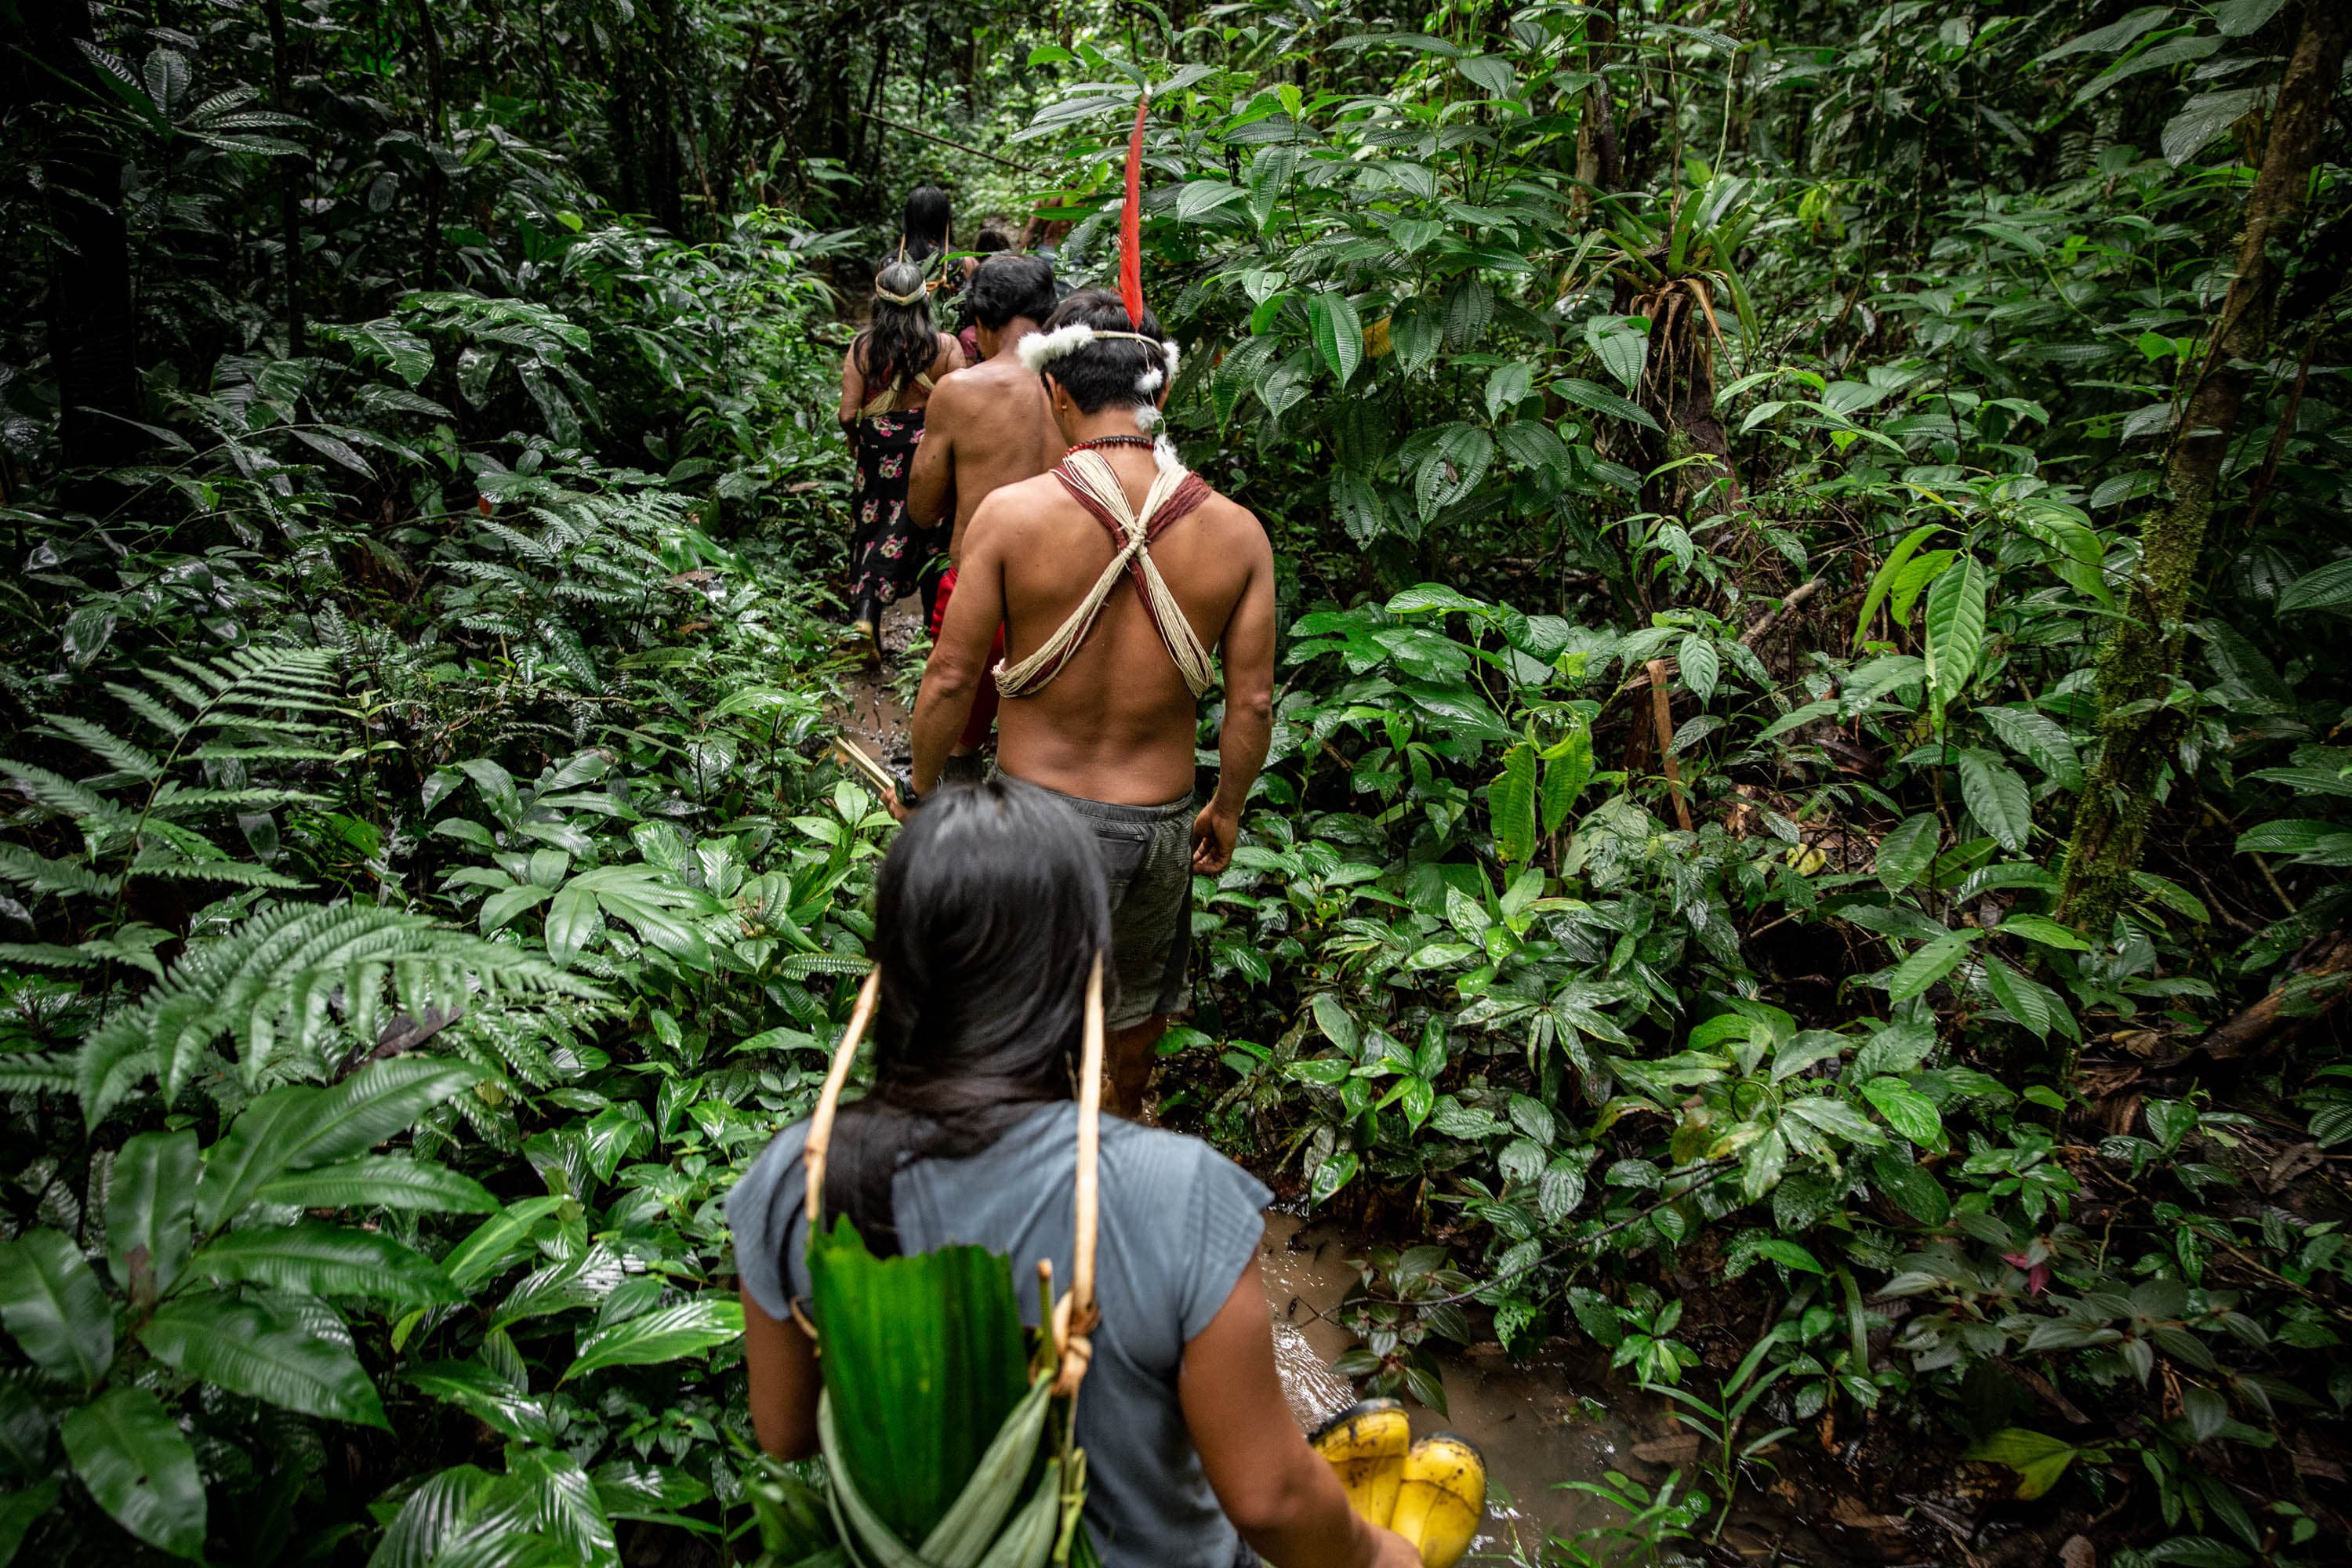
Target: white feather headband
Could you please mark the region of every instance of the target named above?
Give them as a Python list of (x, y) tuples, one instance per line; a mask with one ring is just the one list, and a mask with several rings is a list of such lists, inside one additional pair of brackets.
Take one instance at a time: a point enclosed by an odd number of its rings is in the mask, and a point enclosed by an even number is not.
[(1034, 333), (1023, 339), (1016, 349), (1021, 362), (1032, 374), (1041, 374), (1054, 362), (1101, 340), (1129, 340), (1149, 344), (1161, 351), (1166, 376), (1172, 382), (1179, 366), (1180, 350), (1173, 340), (1158, 340), (1138, 332), (1097, 330), (1079, 322), (1047, 332)]

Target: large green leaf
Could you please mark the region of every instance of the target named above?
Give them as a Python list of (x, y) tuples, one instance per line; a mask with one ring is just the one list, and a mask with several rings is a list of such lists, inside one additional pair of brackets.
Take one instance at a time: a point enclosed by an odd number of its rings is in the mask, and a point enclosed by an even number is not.
[(1861, 1087), (1864, 1096), (1885, 1117), (1892, 1127), (1913, 1143), (1925, 1147), (1939, 1147), (1944, 1139), (1939, 1115), (1933, 1101), (1897, 1078), (1881, 1077), (1866, 1080)]
[(924, 1541), (978, 1468), (987, 1447), (1029, 1388), (1021, 1326), (1006, 1258), (972, 1246), (884, 1259), (872, 1257), (845, 1219), (811, 1244), (809, 1258), (824, 1382), (845, 1466), (891, 1531), (901, 1541)]
[(134, 1255), (145, 1268), (150, 1297), (168, 1291), (189, 1257), (197, 1181), (201, 1167), (199, 1142), (194, 1131), (142, 1133), (127, 1140), (117, 1154), (107, 1194), (107, 1240), (109, 1266), (118, 1286), (129, 1293), (134, 1289)]
[(26, 1489), (0, 1495), (0, 1568), (9, 1568), (29, 1530), (54, 1508), (60, 1489), (58, 1480), (54, 1476)]
[(141, 1342), (163, 1363), (220, 1387), (310, 1415), (389, 1429), (377, 1393), (355, 1354), (344, 1345), (316, 1333), (309, 1325), (282, 1318), (252, 1302), (210, 1295), (164, 1303), (139, 1332)]
[(2004, 847), (2014, 852), (2023, 852), (2032, 829), (2032, 798), (2025, 782), (1995, 753), (1973, 747), (1959, 752), (1957, 760), (1962, 799), (1978, 822)]
[(497, 1200), (478, 1182), (444, 1166), (398, 1156), (368, 1156), (333, 1165), (279, 1175), (264, 1184), (257, 1194), (262, 1201), (307, 1208), (381, 1207), (456, 1213), (488, 1213), (499, 1207)]
[(493, 1214), (448, 1253), (442, 1261), (445, 1271), (458, 1288), (467, 1291), (529, 1254), (531, 1229), (569, 1200), (557, 1194), (520, 1200)]
[(113, 1315), (96, 1276), (71, 1240), (59, 1231), (41, 1227), (0, 1247), (0, 1319), (37, 1366), (83, 1389), (94, 1385), (112, 1362), (115, 1347)]
[(1646, 410), (1594, 383), (1580, 378), (1568, 378), (1551, 383), (1551, 389), (1566, 402), (1609, 417), (1624, 420), (1655, 431), (1659, 428), (1656, 419)]
[(422, 1363), (401, 1373), (402, 1379), (426, 1394), (458, 1405), (505, 1436), (526, 1443), (548, 1445), (556, 1441), (543, 1403), (522, 1391), (481, 1362), (441, 1362)]
[(2279, 594), (2276, 609), (2282, 614), (2312, 609), (2333, 609), (2352, 605), (2352, 558), (2335, 561), (2300, 577)]
[(1489, 784), (1488, 802), (1497, 857), (1507, 865), (1517, 865), (1532, 856), (1537, 843), (1537, 755), (1534, 744), (1523, 741), (1505, 752), (1503, 769)]
[(1912, 885), (1932, 862), (1939, 844), (1939, 825), (1932, 813), (1923, 813), (1906, 819), (1882, 839), (1875, 858), (1875, 877), (1888, 891), (1896, 893)]
[(389, 1237), (352, 1227), (306, 1220), (286, 1226), (259, 1226), (234, 1231), (215, 1240), (194, 1256), (192, 1270), (221, 1283), (249, 1280), (322, 1296), (360, 1295), (415, 1303), (457, 1300), (463, 1295), (434, 1262)]
[(562, 1377), (566, 1383), (604, 1366), (660, 1363), (695, 1354), (740, 1336), (744, 1330), (740, 1300), (712, 1295), (664, 1308), (595, 1331), (581, 1342), (579, 1354)]
[(1332, 291), (1317, 294), (1310, 302), (1310, 317), (1317, 346), (1323, 359), (1343, 388), (1362, 361), (1364, 345), (1362, 326), (1355, 306), (1343, 292)]
[(1969, 947), (1981, 933), (1974, 929), (1949, 932), (1927, 942), (1896, 966), (1890, 978), (1890, 1001), (1899, 1002), (1922, 994), (1955, 968), (1969, 951)]
[(1979, 658), (1986, 621), (1987, 576), (1973, 554), (1961, 553), (1936, 579), (1928, 592), (1927, 616), (1927, 677), (1933, 704), (1939, 711), (1964, 690)]
[(68, 1415), (62, 1425), (63, 1440), (75, 1469), (95, 1500), (136, 1538), (174, 1556), (201, 1558), (206, 1536), (206, 1500), (193, 1449), (156, 1395), (145, 1388), (118, 1388)]
[(1896, 545), (1874, 574), (1855, 626), (1853, 642), (1858, 647), (1864, 639), (1869, 626), (1896, 581), (1902, 576), (1920, 545), (1943, 530), (1940, 524), (1927, 524), (1914, 530)]
[(197, 1228), (208, 1234), (234, 1216), (278, 1174), (351, 1160), (411, 1126), (427, 1110), (486, 1075), (467, 1063), (411, 1055), (373, 1063), (328, 1089), (294, 1086), (271, 1091), (252, 1102), (208, 1154), (197, 1200)]
[(1570, 808), (1594, 772), (1590, 728), (1579, 718), (1563, 739), (1546, 751), (1541, 795), (1542, 830), (1548, 834), (1556, 832), (1565, 821)]

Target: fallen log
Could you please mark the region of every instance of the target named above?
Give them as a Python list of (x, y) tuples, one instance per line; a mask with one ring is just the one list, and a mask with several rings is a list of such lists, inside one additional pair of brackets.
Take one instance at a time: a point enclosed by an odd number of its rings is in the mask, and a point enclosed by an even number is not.
[[(2197, 1045), (2207, 1056), (2228, 1061), (2265, 1054), (2280, 1043), (2285, 1034), (2330, 1011), (2342, 997), (2342, 991), (2320, 999), (2313, 1011), (2291, 1016), (2284, 1009), (2291, 994), (2299, 988), (2291, 980), (2207, 1034)], [(2297, 980), (2352, 971), (2352, 934), (2337, 933), (2325, 940), (2296, 972)]]

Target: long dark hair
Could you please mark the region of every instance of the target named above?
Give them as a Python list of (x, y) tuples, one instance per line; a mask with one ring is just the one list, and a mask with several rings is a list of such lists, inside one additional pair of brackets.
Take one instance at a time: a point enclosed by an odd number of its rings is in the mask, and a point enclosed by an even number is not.
[(901, 239), (907, 258), (920, 263), (947, 250), (950, 236), (951, 208), (949, 195), (938, 185), (927, 184), (916, 187), (908, 196), (902, 215)]
[[(887, 386), (894, 395), (904, 391), (938, 356), (939, 349), (921, 269), (911, 261), (900, 260), (884, 268), (875, 279), (877, 292), (872, 306), (871, 326), (859, 333), (856, 342), (856, 358), (870, 398), (878, 387)], [(885, 295), (913, 299), (913, 304), (902, 303)]]
[(883, 977), (873, 1026), (875, 1082), (867, 1096), (840, 1110), (821, 1194), (825, 1225), (845, 1213), (877, 1256), (899, 1251), (889, 1188), (897, 1170), (917, 1160), (965, 1158), (989, 1147), (1033, 1105), (1075, 1097), (1089, 966), (1109, 946), (1107, 889), (1092, 835), (1071, 810), (1037, 787), (1000, 777), (981, 784), (950, 786), (930, 799), (900, 833), (878, 874), (874, 952)]

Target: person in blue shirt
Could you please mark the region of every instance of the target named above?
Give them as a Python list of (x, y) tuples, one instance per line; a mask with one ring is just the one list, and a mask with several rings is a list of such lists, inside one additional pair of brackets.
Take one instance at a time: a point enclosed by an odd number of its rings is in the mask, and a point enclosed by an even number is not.
[[(875, 1086), (839, 1111), (824, 1168), (824, 1223), (845, 1213), (877, 1256), (973, 1243), (1003, 1255), (1034, 1327), (1036, 1260), (1051, 1258), (1056, 1279), (1071, 1278), (1077, 1072), (1088, 973), (1110, 939), (1108, 897), (1093, 832), (1047, 790), (1000, 778), (941, 789), (900, 833), (878, 876), (874, 949), (882, 979), (873, 1026)], [(1258, 1258), (1267, 1189), (1196, 1138), (1106, 1117), (1101, 1126), (1097, 1295), (1101, 1318), (1076, 1417), (1090, 1484), (1084, 1519), (1108, 1568), (1233, 1568), (1262, 1555), (1279, 1568), (1418, 1568), (1421, 1554), (1402, 1537), (1352, 1512), (1337, 1476), (1295, 1426), (1278, 1380)], [(728, 1198), (745, 1317), (751, 1415), (762, 1447), (786, 1459), (814, 1453), (820, 1378), (811, 1343), (792, 1315), (807, 1308), (804, 1122), (780, 1132)]]

